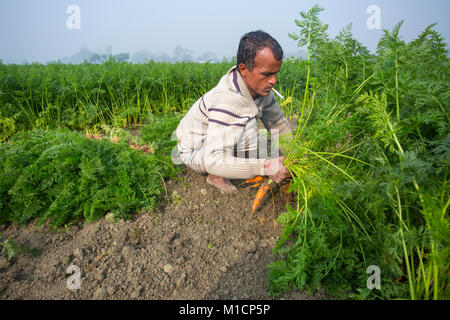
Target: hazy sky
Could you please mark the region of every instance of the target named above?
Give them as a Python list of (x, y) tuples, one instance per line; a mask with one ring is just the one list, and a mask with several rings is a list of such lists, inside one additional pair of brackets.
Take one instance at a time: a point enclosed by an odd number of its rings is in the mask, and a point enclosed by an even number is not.
[[(409, 41), (413, 39), (431, 23), (438, 22), (436, 30), (443, 34), (447, 43), (450, 32), (450, 20), (447, 16), (450, 12), (450, 1), (446, 0), (274, 0), (207, 0), (193, 0), (189, 1), (171, 0), (0, 0), (0, 59), (7, 63), (21, 63), (25, 60), (29, 62), (36, 61), (45, 62), (74, 54), (82, 47), (104, 54), (106, 46), (111, 45), (114, 54), (125, 52), (132, 54), (145, 48), (153, 53), (166, 52), (171, 56), (177, 44), (194, 51), (194, 55), (209, 51), (215, 52), (219, 57), (225, 56), (230, 57), (235, 55), (240, 37), (246, 32), (261, 29), (269, 33), (279, 41), (285, 52), (294, 52), (298, 50), (296, 42), (288, 37), (288, 32), (297, 32), (298, 28), (293, 20), (300, 19), (299, 11), (308, 11), (315, 3), (326, 9), (319, 16), (323, 22), (329, 24), (328, 34), (333, 37), (346, 25), (353, 22), (353, 35), (373, 52), (384, 29), (391, 30), (394, 25), (401, 20), (405, 20), (400, 34), (404, 40)], [(380, 10), (381, 29), (368, 29), (366, 22), (371, 16), (366, 9), (371, 5), (376, 5)], [(80, 10), (79, 20), (69, 20), (80, 22), (80, 29), (69, 29), (66, 22), (73, 15), (66, 12), (70, 5), (76, 5)]]

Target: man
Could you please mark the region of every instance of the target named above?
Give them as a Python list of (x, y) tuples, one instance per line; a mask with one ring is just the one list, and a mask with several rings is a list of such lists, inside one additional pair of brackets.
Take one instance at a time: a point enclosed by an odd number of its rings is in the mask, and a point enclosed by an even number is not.
[(206, 181), (219, 189), (221, 193), (233, 193), (238, 190), (228, 179), (246, 179), (261, 175), (268, 176), (277, 183), (289, 177), (289, 172), (283, 164), (285, 157), (279, 157), (272, 159), (259, 159), (256, 155), (258, 147), (258, 134), (257, 119), (261, 120), (267, 130), (273, 135), (290, 133), (290, 129), (287, 121), (271, 90), (276, 82), (276, 75), (280, 70), (282, 64), (283, 52), (277, 41), (268, 34), (260, 30), (245, 34), (240, 41), (237, 54), (237, 65), (233, 67), (222, 77), (217, 86), (212, 89), (195, 102), (183, 119), (181, 120), (176, 132), (178, 140), (178, 150), (181, 160), (189, 167), (198, 172), (208, 174)]

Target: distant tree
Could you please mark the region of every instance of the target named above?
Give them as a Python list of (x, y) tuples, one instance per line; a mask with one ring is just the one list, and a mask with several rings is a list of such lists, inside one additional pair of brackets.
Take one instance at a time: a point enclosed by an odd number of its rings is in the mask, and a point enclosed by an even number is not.
[(178, 44), (175, 49), (174, 52), (174, 56), (172, 60), (174, 61), (172, 62), (183, 61), (191, 61), (193, 60), (192, 56), (193, 52), (192, 50), (186, 49), (182, 47)]
[(150, 51), (146, 50), (141, 50), (131, 55), (130, 60), (134, 63), (145, 63), (146, 61), (154, 59), (155, 57)]
[(121, 62), (125, 62), (129, 60), (130, 56), (129, 53), (119, 53), (121, 54), (117, 54), (113, 56), (114, 60)]
[(201, 62), (216, 62), (219, 60), (214, 52), (206, 52), (197, 57), (196, 61)]
[(181, 60), (182, 61), (190, 62), (193, 61), (192, 56), (189, 54), (184, 54)]
[(113, 46), (109, 45), (105, 48), (105, 52), (107, 56), (112, 55), (112, 47)]
[(89, 58), (89, 62), (93, 63), (97, 63), (101, 62), (101, 58), (99, 54), (95, 54), (93, 55)]
[(184, 49), (178, 44), (175, 49), (174, 52), (174, 57), (177, 58), (181, 58), (181, 57), (183, 53)]

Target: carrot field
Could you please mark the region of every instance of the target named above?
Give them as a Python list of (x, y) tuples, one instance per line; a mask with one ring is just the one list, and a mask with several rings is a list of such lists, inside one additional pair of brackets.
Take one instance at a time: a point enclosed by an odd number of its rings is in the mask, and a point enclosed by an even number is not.
[[(449, 299), (449, 222), (447, 213), (450, 202), (449, 174), (450, 154), (449, 105), (450, 99), (448, 50), (443, 38), (431, 25), (409, 43), (400, 38), (401, 21), (391, 30), (385, 30), (373, 54), (355, 38), (349, 24), (333, 39), (327, 34), (327, 26), (320, 21), (320, 8), (314, 7), (297, 21), (298, 30), (289, 35), (308, 51), (308, 59), (285, 59), (275, 88), (287, 99), (277, 98), (287, 117), (297, 124), (290, 139), (281, 141), (292, 177), (290, 190), (296, 205), (287, 204), (284, 212), (277, 213), (277, 220), (284, 228), (273, 251), (281, 258), (267, 266), (270, 295), (275, 296), (293, 289), (313, 290), (322, 289), (339, 298), (362, 299)], [(183, 115), (198, 98), (211, 89), (235, 62), (209, 63), (166, 63), (150, 61), (142, 64), (119, 62), (111, 58), (102, 64), (67, 65), (58, 63), (17, 65), (0, 63), (0, 223), (24, 225), (37, 218), (39, 223), (50, 222), (57, 230), (83, 221), (93, 222), (111, 211), (116, 219), (126, 219), (143, 209), (151, 211), (166, 197), (165, 181), (173, 179), (180, 168), (171, 162), (171, 152), (176, 143), (171, 136)], [(369, 266), (376, 266), (381, 272), (381, 285), (375, 289), (368, 285)], [(132, 135), (133, 130), (139, 130), (139, 135)]]

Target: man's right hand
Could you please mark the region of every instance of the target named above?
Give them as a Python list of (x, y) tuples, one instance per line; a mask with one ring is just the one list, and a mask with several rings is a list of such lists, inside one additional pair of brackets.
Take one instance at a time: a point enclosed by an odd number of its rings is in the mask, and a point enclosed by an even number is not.
[(290, 175), (290, 173), (283, 163), (284, 163), (285, 158), (286, 157), (282, 156), (274, 159), (266, 160), (264, 166), (264, 175), (266, 175), (275, 182), (279, 183), (291, 176)]

